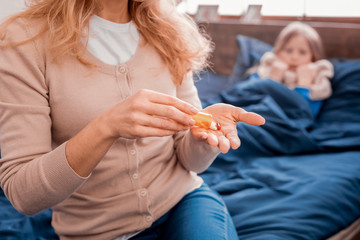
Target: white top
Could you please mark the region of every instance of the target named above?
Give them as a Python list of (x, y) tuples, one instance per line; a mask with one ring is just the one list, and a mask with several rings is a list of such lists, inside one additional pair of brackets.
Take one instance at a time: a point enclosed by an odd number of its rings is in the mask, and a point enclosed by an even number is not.
[(130, 22), (124, 24), (116, 23), (109, 21), (98, 16), (94, 15), (90, 20), (89, 29), (90, 35), (87, 48), (89, 52), (99, 59), (105, 63), (112, 65), (118, 65), (122, 63), (127, 62), (133, 56), (136, 51), (138, 44), (140, 36), (138, 31), (134, 23), (130, 21)]

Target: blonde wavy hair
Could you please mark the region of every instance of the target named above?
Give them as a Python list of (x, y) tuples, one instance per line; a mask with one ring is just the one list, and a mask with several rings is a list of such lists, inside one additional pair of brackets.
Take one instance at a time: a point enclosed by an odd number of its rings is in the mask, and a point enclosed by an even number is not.
[[(209, 38), (204, 31), (201, 31), (196, 24), (189, 16), (180, 13), (176, 11), (176, 6), (173, 0), (129, 0), (128, 4), (130, 16), (145, 40), (157, 50), (172, 75), (175, 84), (181, 84), (185, 74), (190, 71), (198, 72), (208, 66), (209, 55), (213, 49), (213, 45)], [(27, 0), (27, 8), (23, 11), (12, 16), (4, 22), (0, 27), (1, 38), (5, 36), (7, 26), (17, 19), (21, 18), (28, 19), (39, 19), (44, 22), (44, 26), (40, 32), (30, 39), (22, 42), (11, 43), (12, 46), (24, 44), (37, 38), (43, 34), (48, 33), (50, 37), (50, 48), (56, 59), (67, 54), (74, 54), (83, 64), (92, 65), (84, 59), (83, 55), (87, 44), (80, 44), (82, 39), (89, 39), (88, 31), (84, 31), (88, 28), (90, 18), (101, 11), (101, 0)]]

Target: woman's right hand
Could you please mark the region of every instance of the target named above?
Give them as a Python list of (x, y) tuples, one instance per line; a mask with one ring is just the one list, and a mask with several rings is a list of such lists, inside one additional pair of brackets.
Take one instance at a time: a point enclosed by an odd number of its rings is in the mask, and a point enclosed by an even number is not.
[(165, 136), (174, 134), (176, 132), (186, 130), (195, 124), (194, 120), (189, 116), (196, 114), (199, 110), (190, 104), (183, 101), (175, 97), (157, 92), (143, 89), (138, 91), (137, 93), (120, 102), (100, 116), (101, 121), (111, 137), (116, 138), (121, 137), (133, 139), (134, 138), (156, 136)]
[(112, 145), (116, 139), (120, 137), (132, 139), (136, 138), (156, 136), (167, 136), (179, 131), (188, 129), (196, 123), (190, 116), (198, 113), (198, 110), (191, 105), (175, 97), (156, 92), (149, 90), (140, 90), (140, 91), (115, 105), (92, 121), (82, 130), (67, 142), (65, 151), (68, 162), (72, 169), (80, 176), (86, 177), (90, 174)]

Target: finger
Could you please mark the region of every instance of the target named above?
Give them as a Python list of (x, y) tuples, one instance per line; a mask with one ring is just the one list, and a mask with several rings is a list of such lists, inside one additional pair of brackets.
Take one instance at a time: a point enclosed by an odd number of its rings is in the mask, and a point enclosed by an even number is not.
[(159, 128), (150, 127), (146, 126), (137, 125), (133, 130), (133, 135), (140, 137), (160, 137), (173, 135), (176, 132), (174, 131), (161, 129)]
[(240, 108), (239, 107), (235, 114), (235, 116), (234, 116), (237, 122), (239, 122), (240, 121), (251, 125), (258, 126), (265, 124), (265, 119), (260, 115), (253, 112), (247, 112), (244, 110)]
[(164, 105), (168, 105), (172, 106), (189, 115), (193, 115), (199, 112), (199, 110), (192, 105), (180, 99), (173, 96), (172, 96), (157, 92), (151, 92), (153, 93), (149, 95), (149, 100), (154, 103), (156, 103)]
[(179, 131), (183, 131), (189, 129), (189, 127), (188, 125), (184, 125), (170, 119), (161, 117), (153, 116), (149, 116), (148, 121), (144, 122), (144, 125), (156, 128), (165, 129), (163, 130)]
[(224, 136), (222, 135), (218, 137), (219, 148), (222, 153), (227, 153), (229, 151), (230, 147), (230, 141)]
[(208, 135), (207, 140), (206, 138), (208, 144), (213, 147), (217, 147), (219, 143), (218, 140), (217, 136), (211, 133), (208, 133)]
[(143, 111), (148, 114), (151, 115), (159, 116), (164, 118), (171, 119), (183, 125), (188, 126), (192, 126), (196, 123), (195, 122), (191, 117), (191, 116), (187, 114), (172, 106), (168, 105), (156, 104), (150, 103), (150, 105), (146, 107)]
[(226, 136), (230, 143), (230, 145), (232, 149), (236, 149), (239, 148), (241, 143), (236, 130), (234, 131), (232, 131), (226, 135)]
[(191, 127), (191, 130), (190, 128), (193, 137), (194, 137), (195, 140), (202, 142), (202, 141), (206, 141), (208, 137), (208, 136), (207, 132), (203, 129), (195, 126), (196, 127)]
[(139, 125), (162, 129), (164, 130), (175, 131), (175, 132), (180, 131), (187, 130), (190, 126), (186, 126), (167, 118), (164, 118), (156, 116), (149, 115), (142, 112), (134, 112), (130, 114), (130, 119), (128, 119), (134, 126)]

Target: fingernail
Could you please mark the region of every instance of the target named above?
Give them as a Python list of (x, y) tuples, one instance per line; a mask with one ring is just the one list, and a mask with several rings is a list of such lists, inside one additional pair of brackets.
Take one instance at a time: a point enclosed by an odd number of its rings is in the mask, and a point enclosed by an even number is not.
[(189, 125), (192, 126), (196, 124), (194, 123), (196, 123), (194, 119), (191, 118), (189, 121)]

